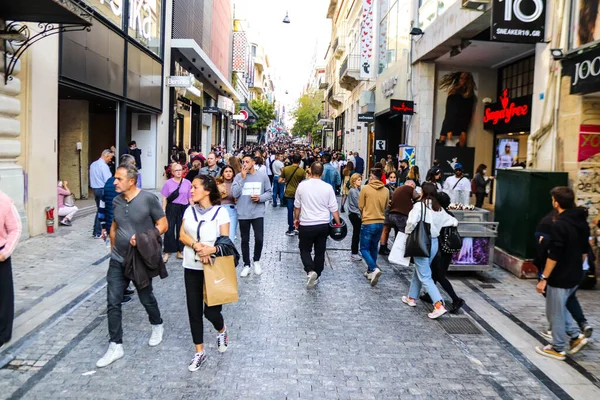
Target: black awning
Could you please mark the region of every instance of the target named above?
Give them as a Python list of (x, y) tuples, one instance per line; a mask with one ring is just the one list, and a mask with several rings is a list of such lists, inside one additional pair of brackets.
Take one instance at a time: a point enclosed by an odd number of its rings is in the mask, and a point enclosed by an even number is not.
[(75, 0), (11, 0), (7, 1), (0, 1), (0, 19), (7, 21), (32, 22), (85, 25), (86, 26), (92, 25), (91, 20), (91, 14), (85, 7)]

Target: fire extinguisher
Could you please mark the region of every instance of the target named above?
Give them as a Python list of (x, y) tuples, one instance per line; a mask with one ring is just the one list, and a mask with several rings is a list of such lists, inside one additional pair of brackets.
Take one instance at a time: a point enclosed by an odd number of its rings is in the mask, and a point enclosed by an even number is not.
[(46, 217), (47, 233), (54, 233), (54, 222), (55, 224), (54, 217), (54, 207), (49, 206), (45, 208)]

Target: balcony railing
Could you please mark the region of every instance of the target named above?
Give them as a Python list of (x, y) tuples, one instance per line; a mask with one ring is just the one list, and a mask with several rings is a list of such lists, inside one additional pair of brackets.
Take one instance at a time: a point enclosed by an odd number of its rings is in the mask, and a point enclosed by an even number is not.
[(339, 73), (340, 80), (349, 72), (358, 73), (360, 72), (360, 55), (348, 55), (344, 60), (341, 65)]
[(437, 18), (441, 15), (453, 4), (458, 0), (425, 0), (419, 9), (419, 27), (424, 30)]

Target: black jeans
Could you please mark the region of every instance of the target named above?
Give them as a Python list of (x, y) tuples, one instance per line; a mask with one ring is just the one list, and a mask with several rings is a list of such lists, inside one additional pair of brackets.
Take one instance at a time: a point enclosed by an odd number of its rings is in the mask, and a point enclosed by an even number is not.
[[(124, 276), (124, 271), (122, 263), (111, 258), (109, 265), (107, 276), (107, 312), (110, 342), (121, 344), (122, 342), (123, 331), (122, 326), (122, 314), (121, 305), (124, 295), (124, 291), (131, 281)], [(148, 314), (150, 323), (154, 325), (162, 324), (162, 320), (156, 298), (153, 293), (152, 284), (141, 290), (136, 287), (140, 301), (145, 308)]]
[(484, 191), (483, 193), (477, 193), (475, 194), (476, 198), (476, 202), (475, 207), (480, 208), (482, 207), (484, 202), (485, 196), (486, 195)]
[(0, 263), (0, 344), (6, 343), (11, 341), (14, 316), (14, 292), (12, 271), (11, 262), (11, 257)]
[(93, 231), (93, 235), (96, 236), (100, 235), (102, 229), (101, 224), (98, 218), (99, 203), (103, 195), (104, 189), (102, 188), (94, 188), (93, 191), (95, 199), (95, 202), (97, 210), (94, 221)]
[(353, 213), (349, 213), (349, 218), (353, 228), (352, 233), (351, 251), (352, 255), (357, 255), (359, 252), (359, 247), (361, 227), (362, 221), (361, 223), (361, 218), (359, 214)]
[(204, 280), (204, 271), (200, 270), (193, 270), (185, 268), (184, 272), (187, 306), (191, 331), (194, 344), (199, 345), (204, 343), (203, 336), (203, 320), (202, 313), (211, 322), (217, 331), (221, 331), (224, 326), (224, 320), (221, 313), (222, 309), (222, 305), (214, 306), (208, 306), (204, 304), (203, 294)]
[(447, 271), (451, 262), (452, 255), (448, 254), (438, 251), (432, 263), (432, 278), (434, 282), (439, 283), (446, 292), (451, 298), (453, 302), (457, 302), (459, 298), (453, 288), (453, 287), (446, 277)]
[(264, 230), (264, 217), (248, 220), (239, 220), (240, 231), (241, 235), (241, 242), (243, 262), (245, 266), (250, 266), (250, 261), (249, 244), (250, 238), (250, 227), (252, 227), (254, 234), (254, 248), (253, 261), (260, 261), (263, 246)]
[(168, 229), (164, 236), (164, 253), (169, 253), (182, 252), (184, 247), (183, 243), (179, 240), (181, 225), (182, 225), (183, 215), (188, 206), (174, 203), (168, 203), (166, 209), (166, 215), (168, 223)]
[[(329, 233), (329, 224), (319, 224), (321, 225), (305, 226), (300, 225), (299, 230), (299, 246), (301, 258), (304, 268), (307, 273), (313, 271), (320, 277), (324, 267), (326, 244)], [(315, 259), (312, 258), (311, 253), (314, 245)]]

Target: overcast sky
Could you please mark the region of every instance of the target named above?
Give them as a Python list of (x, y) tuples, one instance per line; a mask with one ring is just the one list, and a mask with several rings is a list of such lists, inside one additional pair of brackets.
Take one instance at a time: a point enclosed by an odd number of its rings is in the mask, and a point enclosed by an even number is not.
[[(245, 16), (251, 33), (257, 34), (268, 55), (276, 86), (276, 97), (285, 104), (292, 105), (300, 95), (310, 76), (313, 59), (316, 53), (318, 64), (325, 66), (324, 56), (329, 42), (331, 33), (331, 21), (326, 16), (329, 0), (303, 0), (299, 1), (285, 0), (234, 0), (236, 17)], [(285, 25), (282, 21), (285, 16), (287, 10), (291, 23)], [(286, 90), (289, 94), (285, 95)]]

